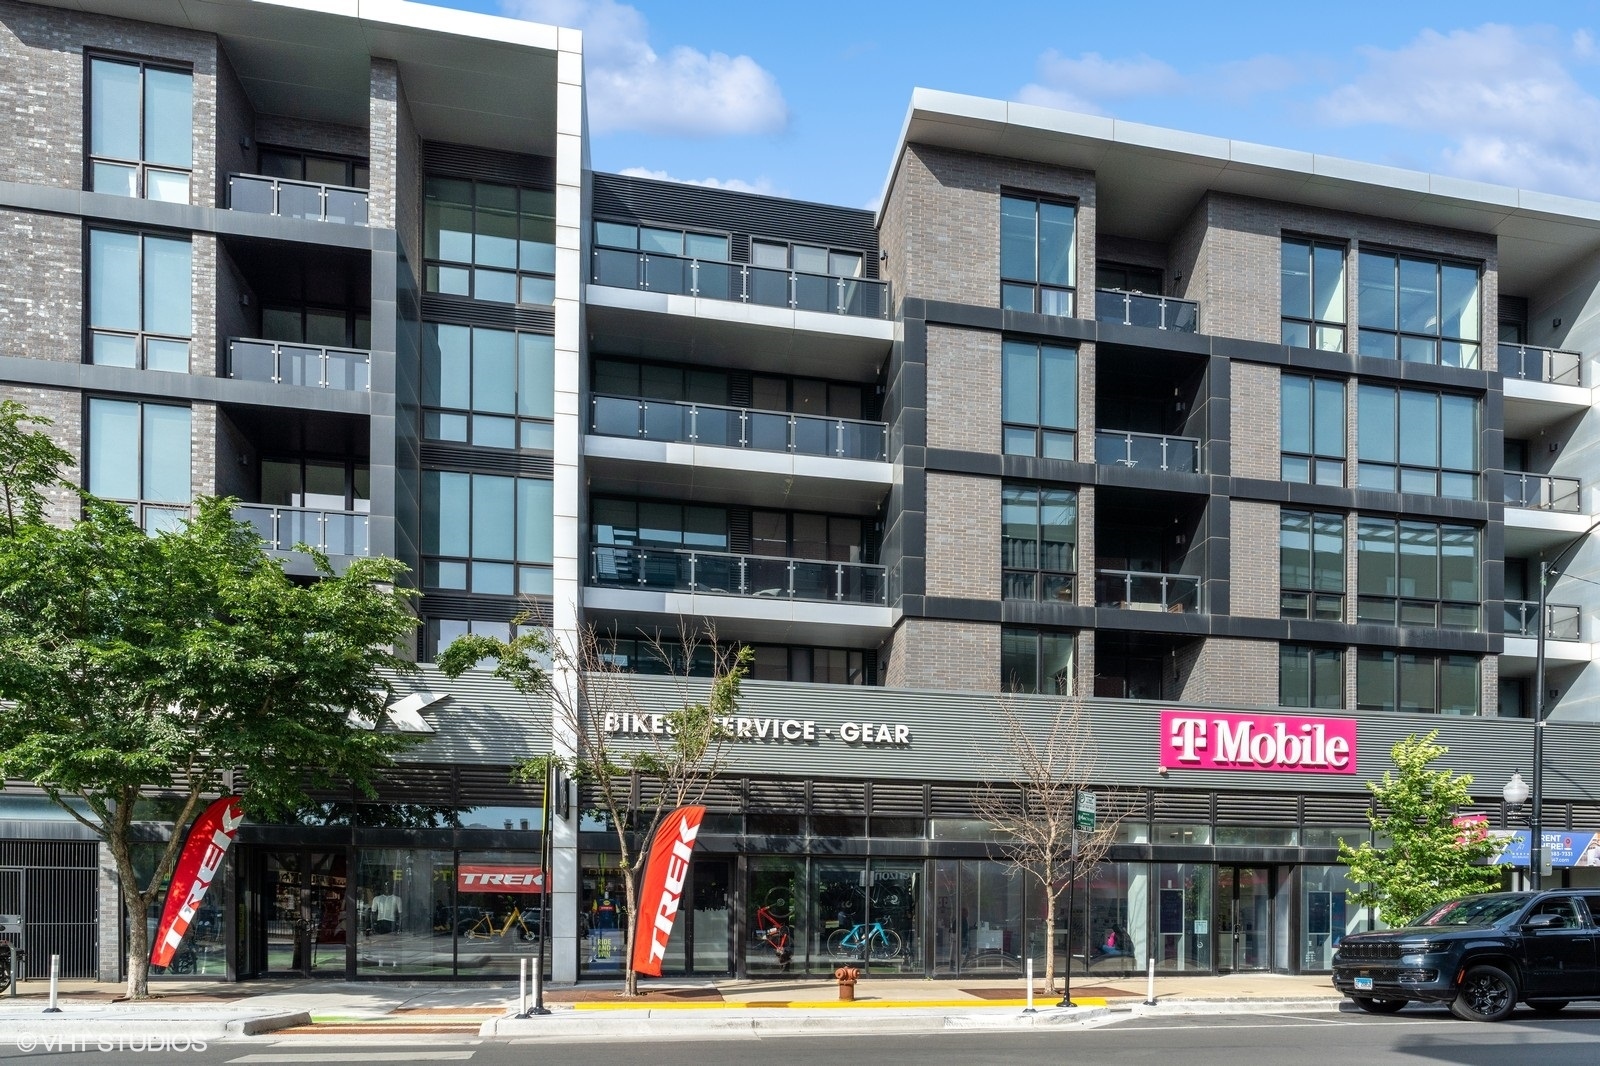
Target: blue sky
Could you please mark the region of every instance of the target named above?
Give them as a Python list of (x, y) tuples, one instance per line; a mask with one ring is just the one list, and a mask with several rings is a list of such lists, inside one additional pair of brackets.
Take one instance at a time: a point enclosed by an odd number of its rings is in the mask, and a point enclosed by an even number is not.
[(1529, 4), (1353, 0), (1332, 6), (1250, 2), (1117, 5), (1017, 0), (902, 2), (898, 0), (808, 0), (783, 4), (753, 0), (432, 0), (450, 6), (584, 29), (592, 163), (598, 170), (630, 172), (852, 206), (873, 206), (880, 192), (914, 86), (1055, 106), (1162, 126), (1600, 200), (1600, 52), (1600, 3)]

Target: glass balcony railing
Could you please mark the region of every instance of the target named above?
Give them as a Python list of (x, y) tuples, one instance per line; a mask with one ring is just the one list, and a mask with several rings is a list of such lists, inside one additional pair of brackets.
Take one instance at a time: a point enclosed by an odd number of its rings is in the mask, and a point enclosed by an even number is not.
[(1112, 430), (1098, 430), (1096, 436), (1096, 462), (1103, 465), (1121, 465), (1132, 468), (1195, 473), (1199, 472), (1200, 440), (1193, 438)]
[[(1546, 636), (1547, 640), (1577, 641), (1581, 640), (1580, 609), (1577, 605), (1556, 604), (1546, 603)], [(1506, 635), (1533, 638), (1537, 638), (1536, 621), (1538, 611), (1536, 602), (1507, 600), (1504, 604), (1504, 631)]]
[(228, 343), (228, 376), (236, 379), (326, 388), (350, 391), (367, 391), (370, 387), (370, 353), (364, 350), (239, 338), (231, 338)]
[(1581, 483), (1578, 479), (1513, 471), (1506, 471), (1504, 477), (1504, 501), (1507, 506), (1572, 513), (1579, 513), (1581, 506)]
[(592, 397), (590, 431), (597, 435), (820, 456), (881, 461), (887, 459), (887, 427), (884, 423), (747, 409), (708, 404), (602, 395)]
[(1199, 610), (1200, 578), (1188, 575), (1116, 570), (1098, 570), (1096, 578), (1096, 606), (1130, 610), (1157, 611), (1169, 613), (1193, 613)]
[(889, 313), (889, 286), (884, 280), (812, 274), (805, 272), (620, 249), (596, 248), (593, 252), (591, 282), (602, 285), (859, 317), (887, 318)]
[(1581, 355), (1577, 352), (1523, 345), (1500, 344), (1498, 348), (1498, 357), (1503, 376), (1507, 378), (1576, 386), (1581, 384)]
[(1095, 313), (1098, 321), (1195, 334), (1198, 329), (1198, 302), (1119, 290), (1097, 290), (1095, 297)]
[(232, 210), (294, 218), (364, 226), (368, 224), (368, 190), (254, 175), (233, 174), (229, 176), (229, 205)]
[(808, 560), (683, 549), (594, 546), (591, 552), (590, 584), (599, 586), (826, 602), (882, 605), (887, 602), (886, 568), (880, 565)]
[(260, 504), (239, 504), (234, 509), (235, 518), (251, 524), (270, 550), (291, 551), (297, 544), (304, 543), (330, 556), (367, 556), (369, 552), (368, 531), (368, 513), (333, 511)]

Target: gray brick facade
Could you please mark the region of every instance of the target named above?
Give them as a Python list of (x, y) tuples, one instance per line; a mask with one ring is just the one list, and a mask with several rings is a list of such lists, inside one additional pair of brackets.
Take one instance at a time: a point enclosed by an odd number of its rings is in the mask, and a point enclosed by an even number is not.
[(0, 209), (0, 294), (0, 350), (4, 355), (68, 363), (82, 363), (84, 283), (82, 266), (84, 241), (83, 226), (77, 219)]
[(1000, 629), (998, 625), (908, 618), (897, 625), (884, 650), (884, 684), (890, 687), (983, 691), (1000, 691)]
[(1001, 573), (999, 545), (1001, 504), (1000, 484), (996, 479), (929, 472), (927, 480), (928, 515), (927, 522), (927, 591), (929, 595), (998, 601), (1000, 595)]
[(980, 452), (997, 452), (1001, 438), (1001, 339), (998, 334), (982, 331), (929, 326), (927, 346), (927, 443), (931, 447)]

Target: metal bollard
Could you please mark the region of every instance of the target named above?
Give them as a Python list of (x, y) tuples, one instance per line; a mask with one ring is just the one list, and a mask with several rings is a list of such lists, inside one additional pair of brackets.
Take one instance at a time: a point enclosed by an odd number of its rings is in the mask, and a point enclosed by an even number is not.
[(519, 961), (519, 1009), (517, 1017), (522, 1018), (527, 1017), (527, 999), (528, 959), (522, 957)]
[(43, 1013), (60, 1013), (61, 1010), (58, 1005), (58, 989), (60, 973), (60, 954), (52, 954), (51, 958), (49, 994), (49, 1004)]
[(1155, 988), (1155, 973), (1156, 965), (1154, 957), (1150, 957), (1147, 962), (1147, 998), (1144, 1005), (1151, 1006), (1156, 1005)]
[(1030, 956), (1025, 963), (1026, 998), (1027, 1002), (1024, 1013), (1036, 1013), (1034, 1005), (1034, 993), (1033, 960)]

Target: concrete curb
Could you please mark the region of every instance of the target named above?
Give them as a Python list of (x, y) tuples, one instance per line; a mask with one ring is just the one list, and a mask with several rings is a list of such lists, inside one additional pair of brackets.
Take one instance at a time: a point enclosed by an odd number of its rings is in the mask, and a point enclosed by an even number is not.
[[(27, 1052), (47, 1045), (94, 1050), (101, 1044), (113, 1044), (119, 1050), (155, 1050), (180, 1044), (202, 1043), (263, 1034), (290, 1027), (310, 1024), (310, 1014), (300, 1011), (245, 1014), (188, 1011), (163, 1014), (129, 1010), (105, 1009), (90, 1012), (65, 1009), (59, 1014), (0, 1011), (0, 1046), (16, 1046)], [(144, 1045), (134, 1049), (129, 1043)]]
[(656, 1011), (560, 1012), (546, 1016), (523, 1019), (512, 1016), (487, 1020), (479, 1029), (480, 1037), (519, 1041), (577, 1041), (595, 1039), (614, 1041), (644, 1041), (673, 1036), (693, 1035), (705, 1038), (824, 1033), (879, 1033), (990, 1029), (1024, 1029), (1088, 1024), (1110, 1015), (1109, 1008), (1046, 1008), (1030, 1014), (1008, 1007), (952, 1013), (946, 1009), (877, 1009), (870, 1011), (730, 1011), (724, 1016), (708, 1016), (707, 1012)]

